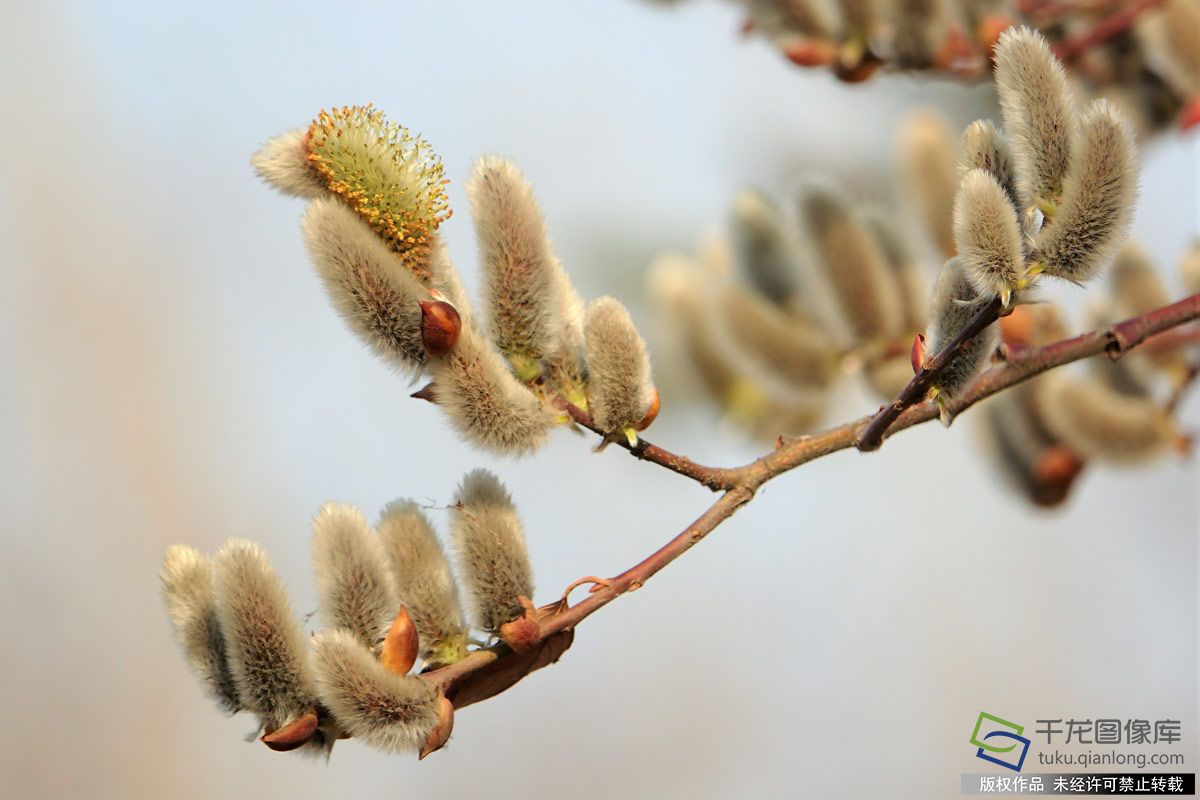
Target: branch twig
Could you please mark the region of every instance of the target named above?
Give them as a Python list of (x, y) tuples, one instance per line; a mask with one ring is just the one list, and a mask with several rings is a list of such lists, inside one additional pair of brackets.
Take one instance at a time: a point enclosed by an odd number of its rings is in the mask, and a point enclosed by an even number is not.
[[(591, 614), (627, 592), (640, 588), (647, 580), (693, 546), (750, 500), (761, 485), (809, 461), (846, 449), (875, 450), (878, 446), (867, 435), (874, 428), (880, 437), (938, 418), (938, 411), (931, 403), (921, 403), (924, 393), (954, 352), (995, 319), (1000, 309), (996, 302), (981, 310), (960, 337), (925, 366), (896, 401), (874, 416), (865, 417), (815, 434), (794, 438), (781, 437), (775, 451), (736, 469), (707, 467), (643, 441), (633, 446), (618, 441), (637, 458), (650, 461), (711, 488), (724, 490), (720, 497), (691, 524), (642, 562), (597, 586), (589, 596), (573, 606), (564, 601), (538, 620), (532, 647), (518, 653), (503, 644), (475, 652), (455, 664), (423, 674), (422, 678), (445, 692), (457, 708), (477, 702), (506, 690), (530, 672), (553, 663), (570, 644), (574, 627)], [(1041, 347), (1000, 346), (1000, 362), (982, 374), (967, 392), (951, 406), (956, 414), (1001, 391), (1058, 366), (1105, 353), (1114, 360), (1151, 337), (1200, 318), (1200, 293), (1103, 329)], [(576, 408), (578, 422), (590, 428), (592, 420)], [(917, 399), (905, 405), (907, 396)], [(886, 422), (878, 422), (886, 411)]]

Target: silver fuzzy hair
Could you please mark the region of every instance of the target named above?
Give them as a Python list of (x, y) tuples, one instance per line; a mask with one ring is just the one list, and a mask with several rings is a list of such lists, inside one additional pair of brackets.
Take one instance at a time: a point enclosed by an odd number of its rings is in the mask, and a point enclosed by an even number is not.
[(384, 508), (379, 524), (379, 535), (388, 558), (401, 604), (408, 609), (419, 635), (421, 659), (427, 663), (442, 663), (459, 657), (466, 641), (466, 631), (456, 583), (448, 561), (426, 514), (412, 500), (397, 500)]
[(987, 298), (998, 296), (1008, 305), (1012, 292), (1018, 288), (1026, 273), (1021, 232), (1016, 210), (1001, 185), (992, 174), (982, 169), (972, 169), (963, 177), (956, 195), (954, 210), (954, 226), (957, 251), (966, 275), (980, 295)]
[(586, 355), (589, 376), (588, 387), (589, 408), (596, 426), (606, 433), (618, 433), (638, 423), (649, 412), (654, 396), (649, 358), (643, 341), (625, 307), (612, 297), (602, 297), (589, 304), (585, 312), (584, 328)]
[(860, 343), (890, 338), (900, 333), (903, 322), (902, 296), (896, 279), (877, 240), (859, 220), (844, 194), (829, 184), (812, 181), (802, 184), (797, 201), (806, 242), (815, 252), (819, 278), (831, 288), (845, 322)]
[(336, 629), (322, 632), (313, 639), (312, 663), (319, 698), (338, 723), (352, 738), (360, 739), (371, 746), (392, 753), (417, 751), (437, 723), (438, 694), (428, 683), (413, 675), (399, 675), (387, 670), (373, 654), (349, 631)]
[(308, 159), (309, 152), (305, 142), (306, 129), (297, 129), (280, 135), (266, 142), (251, 158), (251, 164), (258, 177), (284, 194), (311, 199), (330, 196), (327, 187)]
[(789, 225), (782, 212), (766, 194), (756, 189), (748, 188), (742, 190), (735, 196), (730, 216), (730, 245), (738, 268), (754, 288), (770, 301), (785, 308), (800, 289), (800, 276), (797, 265), (796, 247), (789, 230)]
[(455, 307), (464, 325), (473, 321), (472, 305), (469, 293), (463, 284), (450, 256), (444, 240), (441, 236), (434, 236), (428, 266), (431, 274), (430, 285), (444, 296), (445, 300)]
[(366, 647), (374, 647), (383, 637), (399, 610), (400, 605), (392, 575), (389, 571), (383, 546), (360, 511), (352, 506), (339, 503), (325, 503), (313, 519), (313, 560), (320, 614), (326, 627), (346, 629), (355, 634)]
[(557, 392), (576, 405), (586, 405), (586, 386), (587, 374), (585, 344), (583, 325), (584, 305), (574, 288), (568, 282), (560, 293), (559, 329), (556, 348), (543, 360), (542, 370), (547, 388)]
[(796, 389), (824, 389), (838, 377), (838, 350), (820, 328), (801, 318), (789, 316), (760, 296), (739, 286), (732, 285), (725, 288), (718, 302), (724, 329), (732, 341), (751, 358), (759, 362), (769, 372)]
[(482, 266), (482, 288), (492, 340), (503, 354), (512, 361), (522, 379), (533, 379), (539, 360), (557, 350), (561, 324), (562, 295), (570, 289), (569, 279), (552, 250), (544, 220), (531, 186), (511, 161), (497, 156), (487, 156), (477, 162), (466, 184), (466, 190), (471, 206)]
[(994, 50), (995, 76), (1005, 129), (1010, 138), (1017, 169), (1018, 185), (1021, 197), (1032, 203), (1038, 199), (1053, 200), (1063, 188), (1070, 163), (1075, 126), (1073, 101), (1066, 74), (1041, 34), (1027, 27), (1013, 27), (1002, 34)]
[(1097, 276), (1110, 262), (1125, 238), (1136, 199), (1138, 178), (1136, 146), (1132, 129), (1107, 100), (1096, 100), (1081, 116), (1071, 167), (1067, 175), (1057, 211), (1042, 229), (1035, 243), (1034, 257), (1045, 267), (1043, 272), (1082, 285)]
[(896, 146), (896, 173), (901, 201), (915, 205), (916, 215), (933, 242), (946, 257), (954, 255), (952, 220), (953, 199), (957, 184), (954, 154), (956, 143), (954, 131), (942, 116), (929, 109), (921, 109), (910, 114), (903, 120)]
[(230, 670), (214, 598), (211, 561), (205, 555), (190, 547), (173, 544), (166, 553), (161, 574), (164, 602), (186, 661), (196, 677), (222, 710), (231, 713), (240, 710), (238, 692)]
[(482, 449), (501, 454), (520, 455), (531, 453), (543, 444), (555, 422), (554, 414), (539, 402), (536, 396), (513, 376), (502, 357), (471, 322), (465, 319), (456, 346), (443, 357), (429, 359), (428, 368), (435, 384), (436, 402), (447, 414), (455, 430), (469, 443)]
[(1200, 92), (1200, 3), (1196, 0), (1166, 0), (1163, 4), (1161, 19), (1170, 59), (1174, 68), (1170, 71), (1178, 75), (1179, 87), (1189, 94)]
[(267, 730), (277, 729), (314, 708), (314, 696), (303, 634), (283, 586), (263, 551), (255, 543), (230, 538), (215, 557), (214, 590), (219, 622), (225, 640), (231, 673), (238, 690), (241, 707), (256, 714)]
[[(932, 358), (949, 345), (979, 311), (981, 298), (966, 274), (960, 258), (955, 257), (944, 264), (933, 285), (929, 306), (931, 315), (926, 337), (926, 353)], [(977, 336), (939, 375), (936, 386), (941, 397), (952, 400), (958, 398), (988, 362), (999, 341), (998, 325), (993, 323)]]
[(510, 496), (496, 476), (486, 470), (478, 469), (466, 474), (456, 493), (450, 512), (451, 532), (459, 569), (474, 623), (479, 629), (494, 632), (503, 624), (521, 616), (523, 612), (519, 597), (533, 598), (533, 579), (521, 521)]
[(1002, 188), (1019, 215), (1029, 205), (1022, 198), (1019, 190), (1011, 152), (1005, 135), (989, 120), (976, 120), (965, 129), (961, 137), (958, 167), (959, 181), (972, 169), (982, 169), (991, 174)]
[(418, 302), (429, 298), (429, 292), (356, 213), (335, 198), (313, 200), (302, 220), (302, 233), (310, 255), (334, 306), (354, 333), (386, 362), (411, 375), (420, 374), (426, 356), (421, 337), (422, 312)]
[(1122, 394), (1093, 377), (1077, 378), (1056, 373), (1045, 375), (1045, 387), (1039, 394), (1039, 409), (1048, 428), (1072, 449), (1085, 457), (1126, 464), (1144, 462), (1161, 453), (1171, 444), (1174, 431), (1169, 415), (1153, 398)]
[(822, 3), (811, 0), (747, 0), (744, 4), (748, 19), (767, 37), (775, 39), (791, 34), (798, 34), (820, 38), (828, 37), (834, 28), (828, 8)]

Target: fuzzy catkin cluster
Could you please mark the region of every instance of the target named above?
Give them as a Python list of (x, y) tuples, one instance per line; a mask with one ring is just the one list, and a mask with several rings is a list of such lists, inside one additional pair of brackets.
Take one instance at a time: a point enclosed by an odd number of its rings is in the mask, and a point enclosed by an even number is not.
[(860, 204), (828, 180), (810, 179), (798, 185), (790, 208), (782, 208), (757, 189), (745, 189), (734, 198), (729, 220), (729, 251), (710, 247), (696, 258), (679, 255), (664, 256), (651, 269), (650, 288), (661, 317), (669, 322), (683, 359), (695, 370), (705, 390), (737, 424), (764, 438), (810, 430), (820, 422), (829, 397), (847, 369), (861, 371), (872, 391), (890, 399), (913, 376), (908, 357), (909, 342), (925, 325), (926, 278), (916, 256), (892, 216), (881, 209)]
[[(177, 545), (168, 549), (162, 571), (165, 603), (186, 661), (208, 694), (227, 712), (248, 711), (257, 715), (265, 743), (273, 749), (328, 753), (336, 739), (349, 736), (390, 752), (437, 749), (448, 735), (452, 710), (434, 687), (411, 672), (418, 656), (428, 671), (466, 658), (469, 632), (459, 600), (460, 585), (427, 515), (411, 501), (401, 499), (384, 508), (376, 532), (357, 508), (335, 502), (324, 505), (313, 519), (313, 562), (322, 630), (309, 641), (272, 566), (257, 544), (231, 538), (212, 559), (191, 548)], [(475, 629), (495, 635), (505, 623), (523, 616), (534, 587), (520, 519), (508, 493), (493, 474), (478, 469), (464, 477), (451, 512), (451, 532), (462, 585)]]
[[(477, 318), (437, 229), (450, 216), (441, 162), (425, 142), (368, 105), (323, 111), (308, 129), (286, 133), (266, 143), (251, 160), (258, 176), (281, 191), (310, 201), (302, 223), (304, 241), (333, 304), (354, 333), (380, 358), (412, 378), (426, 377), (432, 382), (417, 394), (440, 405), (457, 432), (473, 445), (498, 453), (525, 454), (539, 448), (556, 425), (571, 422), (567, 404), (586, 412), (593, 402), (623, 410), (592, 420), (603, 434), (635, 438), (656, 398), (647, 361), (638, 360), (635, 381), (625, 373), (628, 351), (598, 351), (586, 341), (584, 305), (554, 253), (533, 190), (512, 162), (493, 155), (477, 162), (467, 184), (482, 265), (483, 309)], [(617, 345), (645, 353), (640, 337), (630, 324), (624, 337), (592, 337)]]
[(1106, 97), (1119, 106), (1140, 132), (1156, 132), (1177, 124), (1187, 130), (1200, 120), (1200, 0), (1165, 0), (1155, 3), (1069, 2), (1051, 3), (1010, 0), (835, 0), (737, 0), (745, 15), (745, 30), (769, 40), (788, 60), (801, 67), (830, 69), (842, 81), (857, 82), (870, 78), (880, 70), (929, 72), (970, 80), (986, 76), (991, 69), (996, 41), (1005, 30), (1021, 25), (1033, 27), (1068, 58), (1069, 80), (1081, 95)]

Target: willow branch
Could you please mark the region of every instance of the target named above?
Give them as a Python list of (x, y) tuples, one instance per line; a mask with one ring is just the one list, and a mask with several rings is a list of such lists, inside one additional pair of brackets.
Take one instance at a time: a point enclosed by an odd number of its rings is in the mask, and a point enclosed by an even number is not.
[(894, 401), (883, 407), (864, 429), (856, 444), (860, 450), (867, 451), (876, 449), (880, 446), (890, 427), (904, 410), (923, 401), (941, 373), (979, 334), (997, 321), (1004, 307), (1000, 298), (996, 297), (978, 311), (968, 324), (951, 342), (946, 348), (927, 361)]
[[(613, 578), (597, 581), (589, 596), (572, 606), (567, 597), (538, 611), (536, 632), (520, 653), (503, 644), (474, 652), (457, 663), (422, 674), (422, 678), (446, 694), (458, 709), (505, 691), (529, 673), (555, 662), (571, 643), (575, 626), (623, 594), (637, 590), (650, 578), (686, 552), (750, 500), (761, 485), (801, 465), (837, 451), (855, 448), (869, 452), (880, 445), (865, 446), (867, 431), (877, 422), (878, 413), (811, 435), (794, 438), (780, 438), (774, 451), (738, 468), (715, 468), (702, 465), (641, 440), (635, 446), (622, 441), (615, 442), (640, 459), (650, 461), (723, 493), (706, 511), (654, 553)], [(1200, 318), (1200, 293), (1172, 304), (1095, 331), (1040, 347), (1002, 345), (998, 350), (999, 363), (984, 372), (950, 408), (956, 414), (993, 395), (1051, 369), (1103, 353), (1115, 359), (1144, 342)], [(890, 422), (880, 429), (885, 436), (938, 418), (937, 408), (931, 403), (910, 404), (889, 415)], [(931, 382), (950, 359), (951, 353), (970, 340), (962, 336), (925, 367), (932, 377), (914, 376), (914, 396), (923, 398), (918, 381)], [(995, 302), (980, 311), (964, 333), (977, 333), (994, 321), (1000, 310)], [(595, 431), (587, 413), (575, 407), (571, 413), (578, 423)], [(1194, 333), (1180, 340), (1180, 345), (1195, 342)], [(1189, 377), (1194, 379), (1198, 368), (1194, 366)], [(900, 405), (900, 398), (884, 410)]]

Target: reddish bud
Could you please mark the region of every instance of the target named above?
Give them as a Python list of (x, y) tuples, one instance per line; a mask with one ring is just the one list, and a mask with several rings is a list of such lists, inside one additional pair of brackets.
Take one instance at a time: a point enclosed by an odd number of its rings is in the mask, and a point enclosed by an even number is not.
[(914, 338), (910, 353), (910, 360), (914, 375), (917, 374), (923, 367), (926, 360), (925, 345), (925, 338), (923, 334), (917, 334)]
[(644, 430), (650, 426), (656, 419), (661, 409), (661, 397), (656, 387), (653, 391), (653, 398), (650, 406), (644, 417), (634, 425), (634, 429), (639, 432)]
[(450, 700), (443, 695), (439, 696), (438, 721), (422, 746), (418, 758), (421, 760), (445, 746), (451, 735), (454, 723), (454, 707)]
[(832, 63), (836, 55), (836, 49), (830, 42), (814, 39), (807, 39), (795, 43), (783, 48), (782, 52), (788, 59), (799, 66), (810, 67), (824, 66)]
[(515, 620), (502, 624), (499, 630), (500, 637), (513, 651), (520, 653), (526, 653), (533, 649), (541, 640), (540, 627), (537, 621), (529, 616), (524, 616)]
[(977, 43), (986, 50), (990, 57), (995, 46), (1001, 34), (1015, 23), (1013, 19), (1005, 14), (993, 14), (980, 19), (975, 30), (975, 38)]
[(457, 342), (461, 331), (461, 318), (454, 306), (442, 300), (434, 300), (419, 302), (422, 312), (422, 342), (426, 351), (432, 356), (441, 356), (451, 351)]
[(296, 749), (308, 742), (316, 732), (318, 725), (318, 718), (315, 712), (311, 711), (302, 715), (295, 720), (279, 728), (264, 734), (260, 740), (271, 749), (278, 752), (284, 752)]
[(1200, 95), (1188, 101), (1180, 113), (1178, 119), (1178, 123), (1181, 131), (1188, 132), (1193, 128), (1200, 124)]
[(402, 607), (393, 622), (384, 640), (380, 655), (381, 664), (391, 672), (402, 675), (408, 674), (417, 658), (419, 641), (418, 632), (407, 610)]

